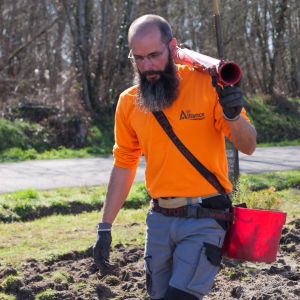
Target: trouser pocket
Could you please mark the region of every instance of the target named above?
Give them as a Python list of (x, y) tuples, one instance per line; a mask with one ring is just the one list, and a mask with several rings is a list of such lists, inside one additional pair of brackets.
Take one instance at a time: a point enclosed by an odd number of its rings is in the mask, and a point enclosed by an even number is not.
[(222, 261), (221, 248), (218, 247), (218, 246), (204, 242), (203, 244), (206, 250), (205, 249), (205, 253), (206, 255), (208, 260), (215, 266), (220, 267), (220, 265)]
[(145, 256), (144, 259), (144, 265), (146, 276), (146, 284), (147, 292), (149, 296), (154, 296), (155, 294), (155, 288), (153, 283), (152, 274), (153, 270), (152, 265), (152, 256)]
[(212, 287), (214, 279), (217, 274), (222, 260), (221, 253), (221, 248), (214, 245), (208, 243), (204, 243), (204, 247), (202, 248), (198, 265), (192, 278), (188, 285), (188, 289), (195, 292), (203, 294), (208, 295)]

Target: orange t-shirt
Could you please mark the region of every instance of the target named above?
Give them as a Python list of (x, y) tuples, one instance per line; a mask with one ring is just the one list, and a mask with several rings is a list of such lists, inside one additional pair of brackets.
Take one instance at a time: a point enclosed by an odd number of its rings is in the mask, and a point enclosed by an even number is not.
[[(120, 96), (116, 111), (115, 126), (115, 144), (113, 150), (115, 160), (114, 165), (124, 168), (137, 168), (140, 156), (143, 151), (147, 163), (145, 175), (146, 187), (152, 198), (167, 197), (192, 197), (208, 195), (217, 192), (215, 188), (193, 167), (176, 147), (152, 114), (143, 112), (135, 105), (136, 85), (123, 92)], [(188, 66), (177, 65), (180, 78), (180, 94), (172, 106), (164, 110), (165, 114), (178, 137), (189, 150), (206, 168), (216, 175), (220, 182), (227, 192), (232, 192), (232, 186), (228, 178), (228, 170), (224, 134), (232, 141), (228, 123), (223, 117), (217, 94), (211, 83), (211, 77)], [(249, 121), (243, 108), (241, 114), (248, 123)]]

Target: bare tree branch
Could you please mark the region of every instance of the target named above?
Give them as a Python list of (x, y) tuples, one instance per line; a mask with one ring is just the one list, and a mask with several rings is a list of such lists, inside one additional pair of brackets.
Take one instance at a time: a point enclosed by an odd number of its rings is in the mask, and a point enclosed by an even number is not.
[(56, 23), (58, 19), (58, 17), (57, 17), (48, 25), (47, 25), (42, 29), (35, 35), (26, 43), (22, 45), (9, 56), (9, 61), (16, 56), (22, 51), (30, 45), (33, 41), (44, 33)]

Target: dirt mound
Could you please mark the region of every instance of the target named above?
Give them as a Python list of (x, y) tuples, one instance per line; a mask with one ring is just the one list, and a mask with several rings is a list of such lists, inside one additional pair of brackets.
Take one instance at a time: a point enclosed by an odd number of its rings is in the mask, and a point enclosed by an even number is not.
[[(129, 245), (125, 246), (119, 242), (111, 251), (111, 268), (107, 271), (99, 271), (93, 260), (91, 248), (84, 252), (78, 252), (74, 251), (61, 256), (55, 261), (40, 262), (33, 259), (27, 261), (26, 265), (14, 268), (8, 266), (0, 272), (0, 292), (16, 295), (18, 300), (49, 299), (72, 299), (76, 300), (91, 299), (140, 299), (149, 300), (146, 293), (146, 289), (143, 258), (144, 247), (133, 247)], [(300, 231), (294, 226), (286, 226), (284, 229), (276, 261), (272, 263), (260, 263), (239, 261), (224, 258), (220, 271), (216, 278), (210, 295), (203, 298), (206, 300), (217, 300), (224, 299), (231, 300), (238, 299), (261, 300), (300, 299)], [(41, 292), (45, 292), (48, 296), (41, 297)], [(293, 224), (299, 224), (296, 220)]]
[[(111, 256), (111, 268), (107, 271), (99, 271), (93, 260), (91, 247), (85, 253), (80, 253), (76, 251), (60, 256), (58, 261), (54, 261), (41, 262), (34, 259), (28, 260), (25, 266), (14, 268), (9, 266), (0, 272), (0, 292), (4, 292), (7, 294), (15, 294), (19, 300), (25, 300), (37, 299), (37, 295), (42, 292), (46, 292), (53, 295), (51, 299), (106, 299), (110, 298), (123, 299), (147, 299), (143, 265), (143, 247), (125, 247), (121, 244), (117, 244), (112, 251)], [(23, 276), (16, 276), (17, 272)]]

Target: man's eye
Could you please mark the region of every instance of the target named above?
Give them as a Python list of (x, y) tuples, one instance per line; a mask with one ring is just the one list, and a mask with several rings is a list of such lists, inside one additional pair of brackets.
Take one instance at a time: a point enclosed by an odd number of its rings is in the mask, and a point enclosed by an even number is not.
[(154, 58), (155, 59), (156, 58), (161, 54), (157, 53), (154, 53), (147, 56), (151, 58), (149, 59), (153, 59)]
[(142, 61), (143, 59), (143, 57), (141, 56), (134, 56), (135, 60)]

